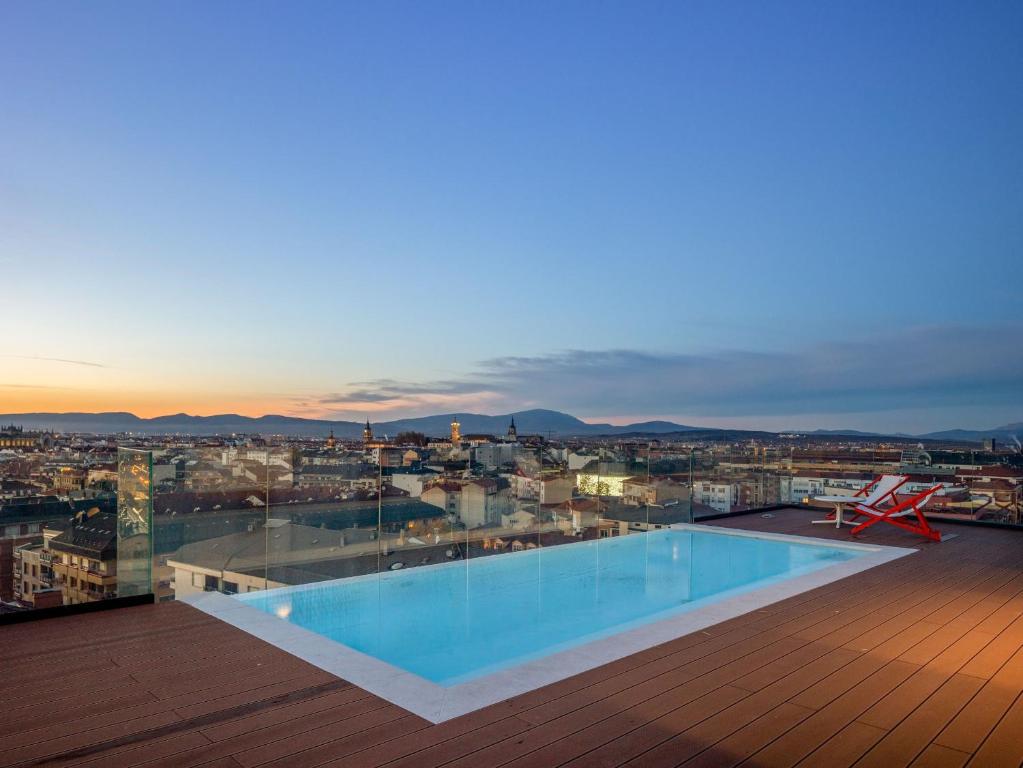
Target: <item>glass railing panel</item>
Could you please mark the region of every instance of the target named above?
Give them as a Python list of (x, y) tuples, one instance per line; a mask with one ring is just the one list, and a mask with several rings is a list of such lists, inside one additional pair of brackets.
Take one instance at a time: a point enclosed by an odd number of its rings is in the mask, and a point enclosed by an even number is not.
[[(153, 456), (151, 451), (121, 448), (117, 455), (118, 491), (116, 534), (116, 565), (113, 569), (103, 564), (102, 560), (89, 559), (86, 569), (79, 569), (78, 580), (86, 579), (91, 593), (114, 593), (121, 597), (151, 594), (153, 587), (154, 555), (153, 536)], [(116, 578), (116, 586), (104, 583), (104, 577)]]
[(339, 440), (329, 445), (321, 441), (291, 445), (291, 476), (276, 478), (269, 491), (271, 501), (266, 529), (267, 589), (271, 590), (375, 575), (382, 566), (381, 562), (390, 552), (382, 532), (386, 528), (391, 504), (383, 478), (381, 462), (389, 461), (386, 447), (359, 440)]
[(247, 440), (202, 440), (188, 445), (174, 440), (153, 449), (153, 543), (154, 551), (153, 590), (158, 601), (167, 601), (198, 593), (215, 591), (229, 594), (264, 589), (266, 565), (265, 525), (267, 517), (268, 484), (278, 470), (287, 473), (286, 452), (269, 448), (261, 438)]

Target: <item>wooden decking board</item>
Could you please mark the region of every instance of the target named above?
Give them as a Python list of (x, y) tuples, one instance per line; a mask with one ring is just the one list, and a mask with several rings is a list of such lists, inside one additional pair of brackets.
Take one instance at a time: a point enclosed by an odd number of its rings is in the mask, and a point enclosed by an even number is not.
[(983, 683), (981, 679), (960, 675), (953, 675), (937, 691), (890, 730), (856, 764), (858, 768), (884, 768), (909, 765), (935, 738), (975, 695)]
[(381, 762), (370, 752), (364, 752), (357, 755), (363, 759), (351, 761), (353, 766), (367, 766), (386, 765), (390, 768), (427, 768), (431, 766), (445, 765), (466, 755), (476, 752), (484, 747), (522, 733), (527, 739), (530, 732), (529, 724), (513, 716), (502, 719), (469, 732), (458, 738), (447, 739), (439, 743), (392, 761)]
[(79, 709), (71, 707), (54, 708), (51, 702), (38, 703), (32, 706), (5, 711), (0, 724), (0, 739), (5, 744), (12, 743), (8, 741), (14, 734), (31, 733), (35, 739), (64, 734), (61, 730), (70, 723), (102, 717), (111, 712), (125, 712), (157, 700), (148, 691), (140, 691), (134, 694), (118, 698), (90, 702), (89, 713), (84, 715)]
[[(0, 628), (0, 697), (9, 702), (0, 721), (0, 738), (7, 734), (0, 765), (163, 766), (330, 768), (550, 766), (581, 768), (760, 765), (1013, 766), (1023, 762), (1023, 533), (956, 527), (957, 538), (939, 544), (925, 543), (902, 531), (871, 528), (862, 541), (919, 548), (916, 554), (820, 588), (436, 726), (182, 604), (148, 606)], [(757, 514), (717, 521), (713, 525), (848, 540), (849, 531), (810, 525), (811, 511), (783, 510), (766, 519)]]
[[(677, 707), (659, 719), (640, 718), (627, 738), (617, 738), (607, 754), (615, 754), (631, 749), (634, 742), (643, 745), (629, 754), (623, 754), (622, 760), (629, 759), (669, 738), (674, 732), (685, 738), (687, 731), (707, 718), (715, 719), (717, 711), (706, 706), (705, 699), (719, 689), (713, 689), (695, 702), (704, 708), (703, 716), (695, 718), (689, 715), (690, 704), (679, 694), (673, 703)], [(742, 658), (739, 662), (720, 668), (710, 675), (694, 678), (693, 683), (718, 685), (731, 691), (737, 688), (731, 683), (750, 666), (765, 669), (791, 658), (793, 648), (805, 649), (806, 644), (796, 643), (790, 638), (788, 644), (779, 643), (772, 654), (766, 649), (758, 649)], [(739, 705), (740, 700), (752, 699), (759, 702), (754, 705), (755, 716), (759, 716), (771, 706), (783, 703), (792, 690), (775, 685), (769, 693), (758, 700), (743, 688), (741, 697), (729, 694), (730, 702), (728, 710), (735, 714), (732, 704)], [(810, 683), (804, 671), (813, 671), (813, 664), (807, 664), (799, 669), (800, 674), (791, 676), (790, 683), (803, 688)], [(609, 721), (604, 720), (593, 726), (604, 733), (615, 733)], [(822, 675), (834, 666), (834, 660), (828, 657), (817, 674)], [(590, 758), (597, 764), (604, 764), (607, 755), (595, 755)], [(825, 647), (813, 655), (815, 659), (828, 655), (829, 649)], [(780, 671), (775, 674), (775, 680), (785, 675)], [(624, 715), (634, 717), (636, 713), (630, 710)]]
[[(1023, 617), (1022, 615), (999, 633), (992, 641), (964, 666), (962, 673), (988, 679), (992, 678), (1014, 653), (1023, 646)], [(986, 631), (987, 622), (983, 622), (976, 628), (980, 631)]]
[(408, 715), (394, 720), (385, 722), (346, 736), (323, 743), (288, 755), (275, 758), (273, 762), (274, 768), (305, 768), (309, 766), (340, 765), (348, 766), (350, 762), (348, 756), (392, 742), (399, 733), (402, 739), (418, 732), (430, 725), (414, 715)]
[[(987, 641), (984, 637), (972, 638), (968, 633), (951, 644), (948, 649), (923, 666), (897, 690), (880, 699), (858, 719), (863, 722), (881, 727), (892, 727), (909, 714), (915, 707), (920, 705), (958, 671)], [(977, 688), (980, 689), (980, 679), (974, 678), (978, 683)]]
[(973, 768), (986, 768), (990, 766), (1018, 766), (1023, 765), (1023, 709), (1023, 695), (1020, 695), (1012, 706), (974, 754), (967, 765)]
[(147, 768), (196, 766), (230, 755), (236, 758), (247, 752), (251, 754), (251, 750), (284, 740), (293, 740), (296, 745), (311, 731), (321, 731), (326, 720), (344, 724), (338, 727), (349, 733), (401, 716), (401, 710), (385, 702), (368, 703), (362, 701), (339, 707), (331, 714), (310, 718), (311, 722), (307, 723), (284, 721), (236, 736), (170, 755), (158, 760), (142, 762)]
[(634, 671), (633, 675), (625, 674), (617, 676), (608, 682), (614, 686), (599, 683), (581, 690), (568, 697), (519, 713), (519, 717), (535, 725), (545, 724), (595, 702), (610, 702), (625, 705), (635, 697), (645, 700), (661, 692), (687, 683), (722, 666), (739, 666), (749, 663), (748, 656), (770, 655), (764, 662), (791, 652), (798, 644), (782, 638), (764, 647), (756, 647), (743, 643), (733, 644), (692, 659), (686, 663), (672, 665), (664, 669), (657, 668), (651, 669), (650, 664)]
[(336, 679), (320, 670), (299, 670), (251, 678), (229, 687), (203, 688), (197, 691), (184, 693), (161, 701), (167, 707), (179, 713), (182, 717), (193, 718), (250, 704), (258, 703), (332, 683), (331, 690), (342, 690), (352, 686)]
[(825, 705), (818, 708), (814, 713), (750, 758), (751, 764), (771, 766), (796, 764), (822, 745), (852, 722), (875, 701), (899, 686), (917, 670), (915, 666), (904, 662), (893, 661), (868, 676)]
[[(661, 741), (661, 733), (686, 729), (717, 713), (747, 696), (747, 691), (724, 685), (659, 717), (639, 710), (623, 715), (617, 715), (600, 723), (592, 725), (565, 738), (559, 739), (546, 747), (507, 763), (507, 768), (545, 768), (552, 765), (561, 765), (581, 754), (590, 755), (590, 765), (618, 765), (629, 756)], [(601, 756), (607, 759), (606, 764), (599, 761)]]
[(1023, 592), (1020, 592), (1001, 607), (979, 625), (978, 629), (998, 634), (1023, 616)]
[(886, 735), (884, 730), (854, 720), (831, 737), (796, 765), (800, 768), (818, 768), (822, 766), (859, 764), (858, 759), (874, 745)]
[(667, 727), (666, 723), (682, 720), (691, 723), (710, 715), (748, 695), (745, 691), (728, 686), (723, 682), (727, 676), (720, 674), (694, 680), (692, 684), (677, 687), (625, 709), (598, 702), (531, 731), (527, 743), (532, 749), (516, 749), (510, 745), (505, 749), (496, 748), (484, 755), (481, 764), (473, 760), (464, 760), (464, 766), (537, 765), (550, 764), (557, 765), (582, 752), (587, 752), (611, 741), (620, 742), (642, 725), (656, 723), (658, 728)]
[[(830, 672), (848, 662), (852, 656), (851, 652), (829, 651), (821, 654), (810, 663), (788, 673), (779, 672), (774, 682), (736, 702), (718, 713), (713, 713), (707, 719), (689, 726), (662, 732), (660, 741), (646, 746), (650, 753), (643, 760), (637, 755), (629, 755), (627, 759), (636, 761), (640, 764), (659, 764), (674, 754), (676, 761), (688, 758), (694, 742), (704, 747), (714, 744), (731, 735), (744, 724), (757, 719), (786, 704), (790, 698)], [(814, 710), (800, 707), (808, 716)], [(783, 660), (779, 660), (763, 668), (769, 669)], [(701, 751), (695, 748), (691, 754)]]
[(290, 704), (201, 728), (200, 732), (212, 742), (216, 742), (241, 735), (280, 722), (284, 722), (307, 717), (344, 705), (372, 698), (371, 694), (354, 686), (350, 686), (341, 690), (310, 698)]
[[(297, 768), (323, 765), (340, 758), (340, 764), (347, 766), (350, 762), (347, 756), (372, 748), (394, 738), (396, 733), (403, 733), (421, 728), (423, 723), (420, 718), (410, 715), (391, 717), (389, 711), (376, 710), (373, 716), (364, 718), (360, 725), (365, 726), (346, 735), (292, 751), (287, 754), (275, 754), (272, 760), (257, 764)], [(259, 754), (253, 753), (249, 762), (258, 760)]]
[(813, 711), (785, 702), (757, 719), (744, 724), (728, 736), (712, 744), (706, 745), (702, 751), (680, 763), (669, 754), (649, 756), (644, 755), (626, 764), (630, 768), (651, 768), (676, 764), (688, 768), (730, 768), (741, 763), (747, 758), (811, 715)]
[(510, 721), (514, 729), (522, 727), (521, 721), (492, 712), (480, 718), (460, 718), (434, 726), (420, 727), (414, 723), (400, 729), (396, 727), (386, 737), (372, 741), (372, 748), (362, 745), (360, 739), (354, 744), (348, 738), (325, 744), (316, 749), (301, 753), (303, 756), (313, 754), (319, 761), (326, 757), (324, 762), (301, 762), (296, 765), (303, 766), (323, 765), (350, 766), (381, 765), (397, 761), (448, 741), (457, 740), (473, 732), (506, 720)]
[(138, 743), (125, 744), (77, 759), (62, 760), (47, 764), (47, 766), (73, 766), (77, 768), (117, 768), (140, 765), (144, 762), (157, 760), (199, 747), (209, 743), (198, 731), (189, 731), (165, 738)]
[(351, 711), (340, 717), (337, 709), (319, 713), (300, 722), (301, 731), (297, 733), (294, 727), (290, 728), (279, 738), (231, 753), (239, 763), (247, 768), (269, 762), (293, 753), (319, 746), (360, 732), (384, 722), (392, 722), (402, 717), (407, 713), (390, 703), (383, 706), (364, 699), (347, 706)]
[[(1023, 649), (1020, 649), (987, 681), (969, 704), (947, 726), (933, 741), (937, 743), (954, 749), (971, 753), (977, 750), (984, 739), (995, 727), (1023, 691)], [(965, 675), (968, 665), (962, 669)]]
[(119, 761), (118, 755), (134, 750), (141, 742), (152, 749), (134, 753), (139, 762), (149, 761), (162, 754), (177, 756), (182, 749), (171, 750), (166, 748), (167, 742), (180, 743), (182, 735), (198, 736), (192, 748), (208, 744), (210, 740), (200, 732), (203, 728), (215, 723), (234, 719), (256, 710), (281, 707), (286, 707), (290, 702), (309, 697), (314, 697), (338, 688), (347, 689), (351, 687), (336, 680), (326, 685), (299, 690), (279, 695), (272, 700), (249, 702), (191, 718), (181, 717), (162, 727), (132, 730), (121, 737), (88, 744), (66, 755), (69, 761), (88, 761), (100, 757)]
[[(200, 732), (202, 728), (217, 722), (228, 721), (260, 709), (286, 708), (290, 702), (308, 697), (324, 695), (335, 689), (349, 690), (352, 686), (336, 680), (325, 685), (280, 691), (274, 697), (240, 701), (232, 700), (231, 705), (194, 717), (179, 716), (171, 725), (153, 730), (136, 732), (119, 739), (108, 740), (65, 755), (69, 764), (89, 763), (98, 760), (109, 760), (120, 762), (120, 754), (130, 753), (134, 755), (133, 761), (139, 763), (153, 759), (164, 754), (177, 754), (180, 750), (194, 748), (211, 742)], [(189, 745), (171, 749), (168, 745), (185, 743)], [(140, 746), (145, 746), (144, 751), (138, 751)]]
[(911, 768), (962, 768), (970, 758), (970, 754), (951, 749), (935, 744), (931, 744), (911, 763)]
[(25, 764), (33, 765), (42, 763), (46, 758), (64, 753), (71, 752), (126, 736), (155, 729), (179, 722), (180, 718), (171, 712), (164, 712), (155, 715), (121, 722), (61, 737), (49, 738), (25, 746), (3, 751), (0, 755), (0, 766), (9, 766)]

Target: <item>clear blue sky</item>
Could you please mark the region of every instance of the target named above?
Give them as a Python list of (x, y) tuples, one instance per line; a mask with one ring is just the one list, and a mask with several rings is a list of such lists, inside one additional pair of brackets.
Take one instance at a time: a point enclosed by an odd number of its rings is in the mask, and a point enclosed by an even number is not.
[(599, 419), (666, 417), (696, 423), (930, 429), (1023, 419), (1020, 291), (1023, 259), (1023, 9), (1019, 2), (695, 3), (493, 3), (11, 2), (0, 5), (0, 281), (5, 289), (0, 391), (13, 410), (276, 411), (351, 416), (548, 406)]

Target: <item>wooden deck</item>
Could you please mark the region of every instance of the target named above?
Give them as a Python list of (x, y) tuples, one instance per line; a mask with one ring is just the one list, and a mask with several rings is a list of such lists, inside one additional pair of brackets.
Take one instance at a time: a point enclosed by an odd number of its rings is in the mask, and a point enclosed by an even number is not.
[[(864, 541), (918, 547), (922, 552), (440, 725), (433, 725), (183, 604), (130, 608), (0, 628), (1, 766), (48, 765), (125, 766), (356, 766), (483, 768), (495, 766), (845, 766), (1020, 766), (1023, 756), (1023, 532), (945, 526), (956, 537), (938, 545), (895, 530), (869, 532)], [(768, 520), (754, 514), (714, 524), (807, 535), (848, 537), (848, 532), (810, 524), (807, 510), (785, 510)]]

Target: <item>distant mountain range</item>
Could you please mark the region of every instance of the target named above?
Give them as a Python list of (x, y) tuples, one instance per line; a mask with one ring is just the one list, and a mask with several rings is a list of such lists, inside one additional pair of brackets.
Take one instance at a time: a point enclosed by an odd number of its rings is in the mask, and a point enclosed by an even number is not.
[[(275, 415), (250, 417), (234, 414), (195, 416), (182, 413), (143, 419), (126, 411), (99, 413), (40, 413), (0, 414), (0, 423), (21, 425), (28, 429), (48, 429), (56, 431), (104, 434), (126, 432), (154, 435), (160, 434), (221, 435), (236, 433), (284, 434), (294, 436), (325, 437), (332, 431), (339, 438), (361, 437), (364, 424), (359, 422), (312, 419)], [(371, 423), (376, 436), (393, 435), (405, 431), (416, 431), (437, 437), (450, 434), (451, 421), (457, 417), (463, 434), (505, 434), (513, 418), (520, 434), (583, 435), (621, 434), (637, 432), (658, 434), (694, 430), (698, 428), (662, 421), (646, 422), (624, 426), (588, 423), (570, 415), (550, 410), (537, 409), (495, 416), (475, 414), (446, 414)]]
[[(104, 434), (127, 432), (151, 435), (184, 434), (190, 435), (269, 434), (309, 437), (326, 437), (332, 430), (338, 438), (356, 438), (361, 436), (364, 424), (359, 422), (309, 419), (277, 415), (250, 417), (234, 414), (195, 416), (182, 413), (144, 419), (127, 412), (101, 413), (38, 413), (0, 414), (0, 424), (17, 424), (29, 429), (47, 429), (56, 431)], [(603, 423), (588, 423), (568, 414), (551, 410), (536, 409), (500, 415), (457, 414), (463, 434), (505, 434), (513, 417), (520, 434), (536, 434), (559, 436), (633, 435), (637, 436), (687, 433), (694, 437), (716, 436), (740, 438), (772, 435), (763, 431), (701, 428), (664, 421), (651, 421), (619, 426)], [(992, 437), (1011, 444), (1023, 435), (1023, 421), (985, 430), (953, 430), (917, 435), (872, 433), (853, 430), (818, 430), (802, 434), (859, 437), (897, 437), (903, 439), (942, 440), (976, 442)], [(371, 423), (376, 436), (393, 436), (402, 431), (417, 431), (436, 437), (448, 435), (455, 413)]]

